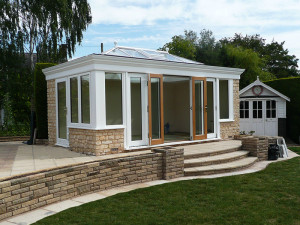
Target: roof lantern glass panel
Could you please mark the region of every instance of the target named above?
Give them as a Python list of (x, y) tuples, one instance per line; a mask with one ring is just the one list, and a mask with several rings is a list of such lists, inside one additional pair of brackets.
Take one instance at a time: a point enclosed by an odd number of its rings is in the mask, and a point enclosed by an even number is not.
[(152, 50), (146, 49), (134, 48), (117, 46), (116, 47), (102, 54), (107, 55), (113, 55), (126, 57), (139, 58), (156, 60), (165, 61), (175, 62), (184, 63), (198, 64), (202, 64), (202, 63), (194, 61), (180, 57), (173, 55), (165, 51)]

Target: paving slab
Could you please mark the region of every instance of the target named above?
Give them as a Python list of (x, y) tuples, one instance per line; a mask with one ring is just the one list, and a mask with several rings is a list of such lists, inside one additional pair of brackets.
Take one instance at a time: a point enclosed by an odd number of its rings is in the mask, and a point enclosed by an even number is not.
[(84, 203), (76, 201), (70, 200), (66, 200), (61, 202), (60, 202), (50, 205), (49, 205), (45, 207), (42, 208), (45, 210), (46, 210), (54, 212), (60, 212), (69, 208), (75, 207), (80, 205)]
[(36, 209), (36, 210), (26, 213), (13, 217), (7, 220), (7, 222), (11, 222), (9, 223), (24, 225), (31, 224), (48, 216), (55, 214), (54, 212), (43, 209)]

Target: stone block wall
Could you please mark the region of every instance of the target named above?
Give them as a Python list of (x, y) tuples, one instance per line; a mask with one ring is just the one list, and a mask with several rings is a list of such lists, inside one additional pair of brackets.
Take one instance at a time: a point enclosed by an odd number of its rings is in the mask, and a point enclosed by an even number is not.
[(237, 80), (233, 80), (233, 105), (234, 121), (232, 122), (221, 122), (220, 125), (220, 134), (222, 139), (227, 139), (234, 138), (234, 135), (238, 135), (240, 131), (239, 128), (239, 122), (240, 118), (239, 113), (239, 80), (235, 79)]
[(245, 150), (250, 152), (249, 155), (252, 156), (258, 157), (259, 161), (266, 160), (268, 160), (268, 152), (269, 142), (267, 137), (252, 136), (248, 136), (243, 138), (242, 139), (242, 150)]
[(55, 80), (48, 80), (47, 83), (47, 97), (48, 109), (47, 107), (48, 113), (48, 142), (50, 145), (54, 145), (56, 142), (56, 105), (55, 86)]
[(162, 176), (164, 180), (172, 179), (184, 176), (184, 149), (182, 149), (176, 148), (176, 149), (169, 147), (162, 147), (164, 148), (154, 149), (151, 151), (158, 153), (162, 153), (163, 159), (162, 157), (163, 163), (163, 172)]
[(101, 155), (111, 154), (124, 152), (124, 129), (96, 130), (80, 129), (74, 128), (69, 128), (69, 139), (70, 149), (73, 151), (96, 155), (98, 156)]
[(162, 179), (169, 179), (183, 176), (183, 149), (175, 148), (155, 150), (152, 153), (139, 155), (120, 158), (110, 159), (78, 164), (34, 173), (6, 179), (0, 180), (0, 221), (6, 218), (26, 212), (56, 202), (68, 199), (78, 195), (132, 184)]

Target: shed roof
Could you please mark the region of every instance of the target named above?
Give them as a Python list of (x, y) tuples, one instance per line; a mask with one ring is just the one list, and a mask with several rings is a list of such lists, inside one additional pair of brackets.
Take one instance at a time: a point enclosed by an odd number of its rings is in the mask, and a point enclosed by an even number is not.
[(171, 54), (166, 51), (154, 50), (138, 48), (119, 46), (115, 46), (115, 47), (101, 54), (106, 55), (120, 56), (124, 57), (137, 58), (148, 59), (165, 61), (194, 64), (204, 64), (199, 62), (198, 62), (181, 57), (177, 56)]
[(240, 90), (239, 94), (240, 96), (248, 90), (254, 86), (260, 85), (261, 86), (262, 86), (268, 90), (272, 92), (282, 98), (286, 100), (286, 101), (290, 101), (290, 98), (289, 98), (276, 90), (265, 84), (259, 80), (259, 77), (257, 77), (257, 80), (247, 86), (241, 90)]

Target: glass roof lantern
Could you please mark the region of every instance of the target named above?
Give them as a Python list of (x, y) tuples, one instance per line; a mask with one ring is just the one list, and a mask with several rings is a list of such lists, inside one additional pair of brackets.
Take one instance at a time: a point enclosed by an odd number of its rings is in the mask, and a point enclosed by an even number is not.
[(195, 64), (204, 64), (199, 62), (198, 62), (187, 59), (177, 56), (171, 54), (166, 51), (153, 50), (137, 48), (119, 46), (115, 46), (115, 47), (101, 54), (106, 55), (111, 55), (125, 57), (138, 58), (156, 60), (174, 62), (184, 63)]

